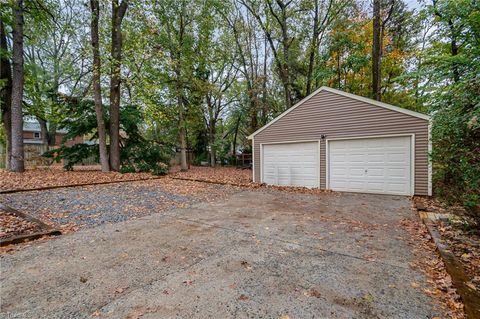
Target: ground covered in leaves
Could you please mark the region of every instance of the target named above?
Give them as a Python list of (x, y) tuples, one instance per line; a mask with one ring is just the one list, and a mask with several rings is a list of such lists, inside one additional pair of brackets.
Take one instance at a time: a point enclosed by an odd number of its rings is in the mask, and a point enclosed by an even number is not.
[(466, 284), (469, 288), (480, 292), (480, 226), (475, 220), (463, 207), (455, 206), (449, 206), (443, 205), (440, 201), (433, 199), (422, 199), (422, 202), (428, 214), (433, 214), (442, 217), (435, 220), (437, 230), (441, 236), (444, 243), (448, 246), (448, 250), (453, 253), (462, 266), (469, 280)]
[(459, 220), (457, 217), (447, 222), (440, 222), (440, 227), (438, 227), (443, 239), (447, 242), (451, 252), (456, 256), (461, 263), (469, 278), (469, 281), (465, 284), (472, 289), (480, 292), (480, 237), (478, 233), (471, 230), (464, 224), (463, 220)]
[(8, 239), (15, 236), (32, 234), (40, 230), (41, 230), (40, 226), (37, 224), (24, 219), (4, 210), (0, 208), (0, 240)]
[(233, 167), (216, 167), (214, 168), (210, 167), (192, 166), (188, 171), (184, 172), (179, 171), (178, 167), (174, 168), (176, 172), (171, 174), (172, 177), (177, 178), (188, 179), (223, 184), (227, 184), (243, 186), (252, 186), (252, 170), (248, 169), (241, 169)]
[[(417, 269), (425, 273), (428, 278), (428, 283), (432, 286), (428, 288), (424, 288), (425, 293), (432, 296), (438, 302), (440, 306), (444, 308), (448, 317), (456, 319), (465, 317), (464, 312), (464, 306), (458, 294), (453, 286), (451, 278), (447, 271), (444, 263), (437, 251), (437, 249), (425, 225), (419, 219), (404, 219), (401, 223), (402, 227), (410, 233), (409, 242), (416, 259), (410, 263), (410, 267)], [(417, 283), (411, 283), (413, 287)]]
[(34, 189), (47, 187), (64, 186), (99, 183), (145, 179), (149, 179), (157, 177), (147, 173), (123, 173), (114, 172), (102, 173), (96, 166), (92, 167), (75, 167), (74, 171), (64, 171), (62, 167), (58, 166), (52, 166), (43, 168), (29, 169), (22, 173), (16, 173), (0, 170), (0, 192), (4, 191), (28, 189)]

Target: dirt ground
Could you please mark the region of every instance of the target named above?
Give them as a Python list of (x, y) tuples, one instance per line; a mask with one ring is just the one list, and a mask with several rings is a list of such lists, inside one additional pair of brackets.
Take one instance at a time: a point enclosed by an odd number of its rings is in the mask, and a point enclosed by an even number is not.
[(418, 220), (417, 215), (411, 211), (409, 199), (405, 197), (357, 194), (297, 194), (264, 189), (260, 190), (236, 190), (221, 200), (197, 203), (185, 208), (178, 208), (128, 221), (104, 224), (36, 244), (19, 251), (1, 257), (2, 315), (7, 318), (275, 318), (283, 316), (291, 318), (424, 318), (443, 317), (443, 310), (423, 291), (432, 285), (422, 272), (409, 266), (416, 256), (409, 242), (410, 235), (402, 225), (407, 220)]

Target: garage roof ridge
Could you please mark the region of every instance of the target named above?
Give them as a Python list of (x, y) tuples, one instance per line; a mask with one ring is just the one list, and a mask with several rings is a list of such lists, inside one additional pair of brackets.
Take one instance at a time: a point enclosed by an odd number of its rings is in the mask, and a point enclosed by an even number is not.
[(336, 89), (325, 86), (322, 86), (290, 108), (282, 113), (274, 119), (248, 136), (248, 139), (252, 139), (256, 135), (274, 123), (281, 118), (285, 116), (292, 111), (303, 104), (322, 91), (325, 91), (340, 95), (370, 104), (401, 113), (429, 121), (430, 117), (428, 115), (396, 106), (364, 97), (355, 94), (349, 93)]

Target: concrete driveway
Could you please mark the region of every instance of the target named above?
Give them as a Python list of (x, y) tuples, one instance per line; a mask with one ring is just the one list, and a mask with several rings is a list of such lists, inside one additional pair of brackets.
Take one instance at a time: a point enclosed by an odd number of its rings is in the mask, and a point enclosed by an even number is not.
[[(6, 318), (277, 318), (284, 316), (292, 318), (430, 318), (441, 314), (422, 290), (427, 287), (426, 278), (419, 272), (411, 269), (408, 264), (414, 257), (407, 243), (408, 233), (399, 225), (402, 218), (417, 218), (411, 211), (409, 199), (404, 197), (355, 194), (333, 194), (308, 195), (266, 190), (241, 191), (222, 201), (199, 204), (187, 209), (178, 209), (133, 220), (84, 230), (32, 246), (1, 258), (1, 317)], [(417, 288), (412, 287), (412, 282), (419, 284)]]

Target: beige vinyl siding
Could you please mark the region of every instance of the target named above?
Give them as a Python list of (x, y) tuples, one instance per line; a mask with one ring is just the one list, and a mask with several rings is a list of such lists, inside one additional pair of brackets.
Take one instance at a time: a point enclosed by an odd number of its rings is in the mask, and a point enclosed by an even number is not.
[(260, 168), (261, 164), (260, 149), (260, 144), (287, 141), (304, 141), (321, 140), (320, 147), (320, 188), (326, 188), (326, 141), (321, 139), (321, 135), (325, 134), (328, 139), (382, 135), (415, 134), (415, 149), (414, 194), (419, 195), (428, 195), (428, 120), (423, 119), (374, 105), (348, 97), (327, 91), (320, 92), (254, 136), (254, 153), (255, 161), (254, 168), (255, 180), (260, 183)]

